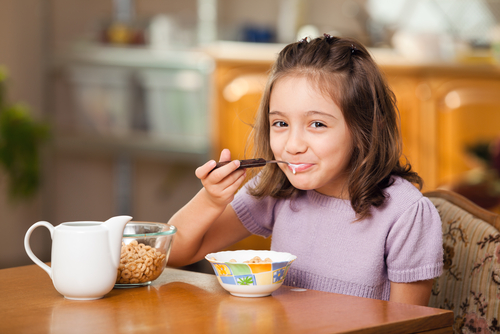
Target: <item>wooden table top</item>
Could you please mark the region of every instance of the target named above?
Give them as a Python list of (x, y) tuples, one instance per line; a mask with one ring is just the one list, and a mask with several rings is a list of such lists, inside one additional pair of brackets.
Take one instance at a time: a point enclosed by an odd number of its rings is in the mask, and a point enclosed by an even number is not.
[(449, 311), (419, 306), (409, 305), (311, 290), (295, 291), (290, 287), (282, 286), (269, 297), (251, 298), (236, 297), (223, 290), (213, 275), (168, 268), (150, 286), (126, 289), (114, 289), (102, 299), (90, 301), (76, 301), (66, 299), (55, 290), (49, 277), (40, 267), (32, 265), (0, 270), (0, 333), (148, 333), (152, 332), (175, 333), (413, 333), (452, 333), (453, 313)]

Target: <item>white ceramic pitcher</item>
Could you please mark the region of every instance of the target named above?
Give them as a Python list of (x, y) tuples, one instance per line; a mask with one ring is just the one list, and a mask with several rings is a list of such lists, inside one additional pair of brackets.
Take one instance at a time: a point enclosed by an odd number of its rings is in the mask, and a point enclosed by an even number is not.
[[(71, 299), (84, 300), (99, 299), (112, 290), (115, 283), (120, 259), (121, 245), (124, 227), (133, 218), (129, 216), (116, 216), (104, 222), (88, 221), (65, 222), (56, 227), (45, 221), (38, 222), (31, 226), (26, 233), (24, 243), (27, 254), (34, 262), (49, 274), (56, 290), (66, 298)], [(52, 238), (51, 263), (50, 267), (37, 258), (32, 251), (29, 242), (32, 231), (39, 226), (43, 226), (49, 229)]]

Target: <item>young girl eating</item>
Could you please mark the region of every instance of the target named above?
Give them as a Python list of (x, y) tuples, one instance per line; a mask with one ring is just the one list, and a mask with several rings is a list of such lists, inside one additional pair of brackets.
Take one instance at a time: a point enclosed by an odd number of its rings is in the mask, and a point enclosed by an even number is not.
[[(394, 96), (367, 50), (355, 40), (326, 35), (309, 41), (305, 39), (287, 46), (281, 51), (271, 71), (257, 115), (253, 133), (254, 157), (291, 163), (268, 164), (238, 191), (243, 184), (247, 173), (255, 170), (238, 169), (241, 163), (237, 160), (215, 170), (216, 162), (212, 160), (197, 169), (196, 174), (204, 186), (190, 202), (172, 217), (169, 223), (177, 227), (178, 231), (169, 260), (170, 266), (181, 266), (201, 260), (207, 253), (219, 251), (253, 234), (272, 238), (271, 250), (291, 253), (297, 256), (286, 277), (284, 284), (303, 288), (427, 306), (434, 278), (441, 274), (443, 264), (441, 222), (434, 205), (420, 193), (422, 180), (402, 158), (402, 144)], [(222, 150), (220, 161), (230, 161), (230, 151)]]

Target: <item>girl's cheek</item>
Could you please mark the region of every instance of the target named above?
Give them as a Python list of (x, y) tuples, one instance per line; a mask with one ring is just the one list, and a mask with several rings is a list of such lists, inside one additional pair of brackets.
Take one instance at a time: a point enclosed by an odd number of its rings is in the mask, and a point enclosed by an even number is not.
[(270, 139), (270, 146), (273, 153), (275, 155), (279, 153), (278, 151), (278, 147), (276, 138), (273, 136), (271, 136)]

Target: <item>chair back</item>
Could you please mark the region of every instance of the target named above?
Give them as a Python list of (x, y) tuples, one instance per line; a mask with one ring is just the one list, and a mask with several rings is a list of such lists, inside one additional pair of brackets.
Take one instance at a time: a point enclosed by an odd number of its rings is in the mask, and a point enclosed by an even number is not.
[(500, 333), (500, 216), (481, 208), (462, 196), (453, 192), (444, 190), (438, 190), (424, 193), (432, 202), (439, 212), (442, 222), (444, 257), (444, 265), (443, 274), (435, 280), (429, 304), (432, 307), (453, 310), (455, 318), (454, 329), (455, 333)]

